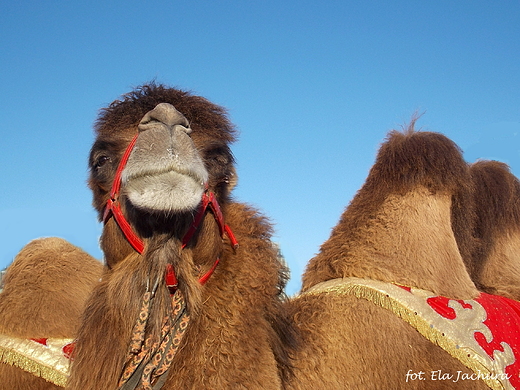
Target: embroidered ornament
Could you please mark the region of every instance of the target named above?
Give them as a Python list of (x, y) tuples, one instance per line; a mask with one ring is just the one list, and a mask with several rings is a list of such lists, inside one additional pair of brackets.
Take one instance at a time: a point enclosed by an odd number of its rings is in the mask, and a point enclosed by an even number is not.
[(445, 350), (475, 372), (475, 379), (482, 379), (491, 389), (500, 390), (520, 389), (520, 302), (506, 298), (482, 293), (474, 300), (457, 300), (435, 295), (434, 293), (419, 289), (401, 286), (384, 282), (353, 277), (327, 281), (314, 286), (301, 296), (327, 294), (350, 295), (370, 301), (377, 305), (389, 310), (411, 325), (427, 339)]
[(167, 378), (166, 374), (180, 345), (190, 319), (186, 309), (186, 303), (181, 290), (177, 289), (173, 295), (171, 311), (163, 320), (160, 339), (154, 341), (152, 337), (145, 337), (145, 330), (148, 319), (154, 292), (146, 292), (143, 297), (141, 308), (137, 321), (134, 327), (132, 340), (130, 344), (128, 358), (118, 384), (118, 390), (127, 390), (134, 389), (147, 390), (160, 389)]
[(12, 365), (61, 387), (65, 387), (69, 372), (69, 367), (74, 345), (73, 339), (55, 339), (51, 338), (29, 339), (23, 339), (0, 335), (0, 362)]

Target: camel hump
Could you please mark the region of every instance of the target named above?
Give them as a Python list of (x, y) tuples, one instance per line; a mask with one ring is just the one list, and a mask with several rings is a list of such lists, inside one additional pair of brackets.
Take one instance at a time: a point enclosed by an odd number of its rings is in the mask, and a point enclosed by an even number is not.
[(182, 126), (186, 132), (190, 132), (188, 120), (172, 105), (168, 103), (160, 103), (152, 110), (145, 114), (139, 125), (139, 131), (145, 131), (157, 126), (158, 125), (164, 125), (170, 128), (172, 128), (178, 125)]
[[(60, 287), (57, 282), (63, 283), (63, 291), (74, 288), (78, 285), (98, 283), (104, 265), (82, 249), (59, 237), (46, 237), (32, 240), (22, 248), (6, 271), (4, 278), (5, 291), (11, 291), (11, 286), (15, 288), (25, 285), (37, 286), (48, 291), (57, 291)], [(81, 270), (80, 276), (77, 274)]]
[(485, 226), (493, 227), (497, 229), (501, 229), (520, 225), (520, 180), (512, 174), (508, 165), (504, 163), (496, 161), (482, 160), (470, 165), (470, 173), (475, 186), (478, 190), (475, 193), (475, 201), (478, 212), (479, 221), (476, 226), (481, 229)]
[(452, 141), (442, 134), (433, 132), (414, 131), (412, 127), (404, 132), (394, 131), (389, 132), (386, 142), (381, 146), (369, 178), (379, 186), (383, 185), (390, 190), (405, 192), (420, 185), (424, 186), (434, 192), (443, 190), (454, 191), (461, 185), (461, 181), (469, 181), (468, 167), (462, 156), (460, 148)]

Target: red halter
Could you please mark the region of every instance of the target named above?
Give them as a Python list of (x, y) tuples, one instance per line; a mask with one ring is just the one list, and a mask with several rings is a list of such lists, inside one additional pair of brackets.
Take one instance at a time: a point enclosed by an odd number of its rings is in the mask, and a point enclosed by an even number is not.
[[(110, 194), (110, 198), (107, 200), (104, 212), (103, 221), (106, 224), (112, 215), (128, 241), (139, 254), (142, 254), (144, 250), (144, 243), (133, 230), (131, 226), (123, 215), (119, 201), (119, 195), (121, 184), (121, 176), (138, 137), (137, 133), (128, 146), (121, 160), (116, 172)], [(224, 218), (214, 193), (209, 191), (206, 184), (206, 189), (203, 194), (201, 203), (193, 223), (185, 235), (182, 240), (182, 249), (186, 246), (196, 231), (204, 216), (208, 207), (210, 207), (219, 228), (221, 236), (227, 235), (231, 242), (232, 247), (236, 250), (238, 243), (234, 235), (229, 226), (224, 223)], [(167, 284), (170, 289), (175, 288), (177, 283), (175, 275), (173, 272), (173, 267), (167, 267)], [(218, 264), (219, 260), (218, 257), (213, 266), (199, 281), (203, 285), (209, 278)]]
[(106, 224), (111, 216), (114, 216), (116, 222), (119, 226), (128, 241), (136, 251), (141, 255), (144, 250), (144, 244), (141, 239), (137, 236), (124, 216), (118, 199), (121, 183), (121, 176), (133, 148), (137, 140), (138, 134), (136, 134), (128, 146), (121, 160), (116, 172), (111, 190), (110, 197), (107, 201), (105, 208), (103, 219), (104, 224)]

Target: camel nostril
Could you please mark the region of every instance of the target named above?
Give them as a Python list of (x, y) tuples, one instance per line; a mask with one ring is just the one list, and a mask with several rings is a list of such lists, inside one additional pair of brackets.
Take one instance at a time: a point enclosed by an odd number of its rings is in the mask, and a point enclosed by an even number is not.
[(138, 127), (140, 132), (145, 131), (160, 125), (164, 125), (170, 128), (177, 126), (181, 126), (188, 135), (191, 131), (188, 120), (172, 105), (167, 103), (160, 103), (152, 110), (145, 114)]

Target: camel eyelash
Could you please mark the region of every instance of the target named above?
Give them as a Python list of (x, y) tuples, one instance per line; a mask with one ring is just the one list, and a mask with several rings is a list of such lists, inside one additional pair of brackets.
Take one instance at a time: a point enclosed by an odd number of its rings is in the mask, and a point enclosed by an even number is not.
[(102, 155), (95, 160), (94, 165), (93, 165), (95, 169), (98, 169), (104, 166), (107, 162), (111, 161), (111, 159), (109, 156), (103, 155)]

